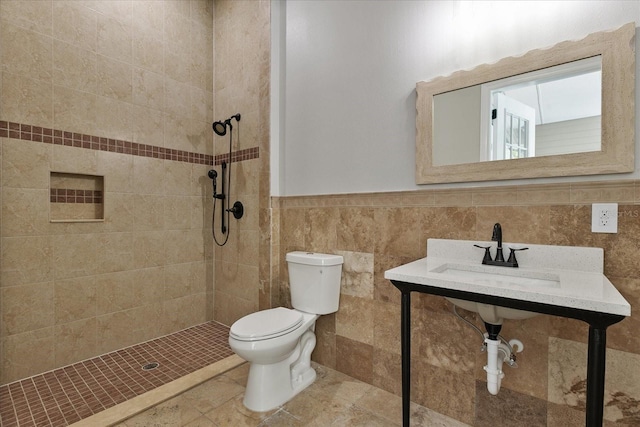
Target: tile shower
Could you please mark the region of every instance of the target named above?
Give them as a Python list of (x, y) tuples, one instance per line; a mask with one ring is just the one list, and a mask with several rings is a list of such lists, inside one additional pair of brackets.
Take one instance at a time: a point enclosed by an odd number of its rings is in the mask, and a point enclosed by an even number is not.
[[(268, 238), (258, 243), (259, 210), (268, 206), (268, 190), (258, 184), (261, 168), (269, 166), (259, 154), (267, 142), (264, 110), (269, 98), (262, 88), (268, 80), (268, 57), (262, 53), (268, 45), (268, 2), (232, 2), (203, 0), (131, 1), (51, 1), (25, 2), (8, 0), (0, 3), (0, 142), (2, 146), (2, 200), (0, 313), (0, 383), (4, 384), (214, 319), (214, 306), (227, 307), (233, 299), (236, 312), (220, 309), (222, 322), (269, 302), (269, 292), (259, 292), (258, 248), (269, 247)], [(248, 212), (243, 222), (232, 224), (230, 250), (214, 252), (211, 236), (211, 184), (206, 172), (224, 159), (226, 141), (215, 141), (211, 127), (215, 112), (224, 116), (227, 109), (242, 111), (244, 119), (234, 144), (234, 196), (244, 201)], [(237, 296), (233, 287), (246, 279), (256, 284)], [(77, 178), (73, 185), (51, 184), (69, 174)], [(84, 187), (87, 177), (97, 177), (102, 188)], [(237, 54), (235, 44), (247, 41), (254, 47)], [(242, 76), (234, 70), (250, 62), (246, 57), (267, 59), (244, 66)], [(239, 30), (248, 40), (228, 40), (229, 35)], [(214, 290), (214, 279), (229, 281)]]

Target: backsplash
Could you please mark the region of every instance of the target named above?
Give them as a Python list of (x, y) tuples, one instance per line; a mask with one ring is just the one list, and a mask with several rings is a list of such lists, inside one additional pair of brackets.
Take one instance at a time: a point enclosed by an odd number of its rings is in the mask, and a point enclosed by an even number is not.
[[(505, 240), (541, 244), (602, 247), (605, 254), (605, 273), (632, 306), (632, 316), (608, 329), (607, 393), (605, 400), (605, 425), (634, 425), (640, 423), (640, 342), (636, 332), (640, 326), (640, 317), (634, 311), (640, 304), (640, 267), (637, 260), (640, 243), (640, 182), (636, 181), (605, 182), (418, 191), (410, 192), (275, 198), (273, 202), (275, 216), (279, 218), (280, 293), (283, 304), (287, 304), (288, 287), (284, 256), (290, 250), (311, 250), (345, 255), (345, 261), (340, 308), (336, 314), (321, 317), (317, 324), (318, 346), (313, 356), (318, 362), (400, 395), (400, 292), (383, 277), (385, 270), (425, 256), (427, 238), (490, 240), (493, 223), (501, 222)], [(584, 380), (586, 376), (586, 345), (588, 325), (579, 321), (543, 315), (521, 321), (506, 320), (501, 335), (522, 340), (526, 350), (518, 355), (519, 368), (508, 370), (499, 396), (492, 396), (486, 391), (485, 354), (479, 351), (481, 343), (476, 333), (453, 315), (452, 306), (444, 298), (413, 293), (412, 298), (412, 400), (473, 426), (525, 425), (529, 426), (584, 425)], [(619, 234), (592, 234), (591, 229), (591, 202), (619, 202)]]

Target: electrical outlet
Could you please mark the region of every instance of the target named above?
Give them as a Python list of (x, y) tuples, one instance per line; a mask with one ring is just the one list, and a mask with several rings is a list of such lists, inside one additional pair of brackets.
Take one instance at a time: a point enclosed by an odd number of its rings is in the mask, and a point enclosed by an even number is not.
[(597, 233), (617, 233), (618, 211), (618, 203), (603, 203), (597, 204), (592, 204), (592, 232)]

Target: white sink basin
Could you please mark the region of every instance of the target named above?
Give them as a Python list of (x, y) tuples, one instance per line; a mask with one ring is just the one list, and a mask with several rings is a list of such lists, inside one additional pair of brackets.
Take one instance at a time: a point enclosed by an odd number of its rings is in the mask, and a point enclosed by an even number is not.
[[(497, 286), (548, 287), (560, 287), (559, 276), (553, 274), (538, 272), (523, 271), (507, 267), (495, 267), (479, 265), (452, 264), (448, 263), (435, 268), (430, 272), (441, 274), (455, 279), (472, 281), (476, 283)], [(504, 319), (518, 320), (533, 317), (538, 314), (532, 312), (452, 298), (445, 298), (455, 305), (465, 310), (478, 313), (484, 322), (495, 324), (502, 324)]]
[(525, 271), (507, 267), (476, 266), (461, 264), (452, 264), (448, 263), (440, 266), (432, 270), (433, 273), (438, 273), (459, 278), (469, 279), (475, 282), (495, 285), (499, 286), (502, 283), (511, 286), (538, 287), (560, 287), (559, 276), (549, 273)]

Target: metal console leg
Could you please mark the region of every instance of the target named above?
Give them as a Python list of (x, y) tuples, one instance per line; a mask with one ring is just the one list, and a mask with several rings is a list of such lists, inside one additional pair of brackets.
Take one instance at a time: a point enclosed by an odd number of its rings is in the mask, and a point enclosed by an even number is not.
[(586, 427), (601, 427), (603, 420), (603, 413), (605, 378), (606, 346), (606, 328), (597, 328), (590, 325), (589, 330), (588, 352), (587, 373), (586, 406)]
[(411, 347), (410, 343), (411, 335), (410, 291), (402, 291), (401, 298), (401, 343), (402, 365), (402, 401), (403, 423), (403, 427), (410, 427), (410, 369)]

